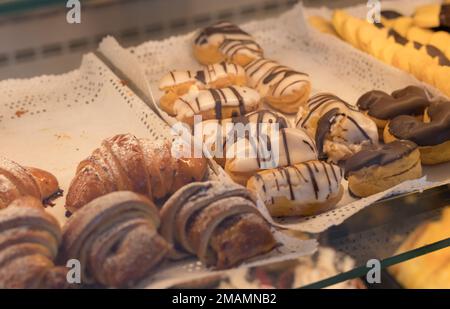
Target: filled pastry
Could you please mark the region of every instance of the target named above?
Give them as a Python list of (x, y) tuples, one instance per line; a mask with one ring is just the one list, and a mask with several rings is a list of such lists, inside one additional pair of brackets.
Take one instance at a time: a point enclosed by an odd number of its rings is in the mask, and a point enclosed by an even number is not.
[(450, 102), (444, 100), (432, 101), (425, 112), (423, 120), (412, 116), (404, 115), (398, 116), (391, 120), (386, 126), (384, 132), (384, 139), (385, 143), (389, 143), (397, 139), (401, 139), (413, 141), (419, 146), (421, 160), (422, 164), (430, 165), (450, 161)]
[(193, 48), (195, 57), (200, 63), (205, 65), (217, 63), (222, 61), (226, 61), (238, 64), (239, 65), (244, 66), (254, 59), (263, 56), (263, 51), (259, 44), (254, 39), (251, 35), (244, 31), (236, 25), (226, 21), (216, 23), (201, 30), (195, 39)]
[(311, 89), (311, 84), (308, 74), (304, 73), (282, 65), (275, 61), (263, 58), (257, 58), (244, 67), (248, 77), (248, 85), (258, 90), (262, 98), (272, 107), (284, 113), (295, 113), (301, 105), (305, 104), (309, 97)]
[(174, 192), (187, 183), (204, 179), (207, 169), (207, 162), (205, 158), (176, 158), (172, 156), (170, 143), (140, 139), (130, 134), (120, 134), (103, 141), (100, 147), (93, 151), (92, 155), (80, 163), (77, 168), (76, 174), (70, 185), (66, 199), (66, 209), (72, 213), (97, 197), (116, 191), (131, 191), (142, 194), (153, 200), (161, 199)]
[(276, 243), (269, 225), (258, 211), (255, 205), (256, 201), (253, 195), (244, 187), (230, 183), (209, 181), (201, 183), (192, 183), (180, 189), (168, 200), (161, 210), (161, 234), (168, 242), (173, 244), (172, 258), (179, 258), (187, 254), (196, 255), (206, 266), (213, 266), (219, 269), (228, 268), (255, 256), (268, 252), (273, 249)]
[(63, 229), (61, 249), (61, 260), (77, 259), (80, 263), (81, 269), (81, 279), (83, 284), (99, 284), (110, 287), (129, 287), (145, 277), (159, 265), (169, 250), (169, 245), (157, 232), (160, 222), (158, 210), (154, 204), (146, 197), (129, 191), (121, 191), (107, 194), (92, 201), (71, 216)]
[(248, 189), (258, 194), (264, 202), (272, 216), (276, 217), (297, 216), (305, 216), (314, 215), (327, 210), (335, 206), (343, 196), (343, 189), (341, 185), (342, 175), (342, 171), (340, 167), (333, 164), (315, 160), (275, 169), (261, 171), (249, 179), (247, 186)]
[(189, 92), (192, 86), (195, 89), (222, 88), (234, 85), (237, 86), (245, 86), (247, 81), (246, 73), (242, 67), (232, 63), (223, 62), (205, 66), (202, 70), (194, 71), (187, 70), (183, 71), (179, 70), (170, 72), (162, 77), (158, 88), (166, 93), (160, 98), (160, 105), (166, 109), (170, 106), (172, 106), (174, 101), (181, 96)]
[(4, 157), (0, 157), (0, 209), (7, 207), (12, 201), (21, 196), (29, 195), (35, 197), (44, 203), (44, 205), (52, 205), (52, 200), (62, 195), (62, 190), (59, 189), (59, 185), (57, 179), (50, 173), (40, 169), (29, 167), (24, 167), (17, 163)]
[(216, 161), (223, 166), (225, 163), (227, 147), (233, 144), (239, 139), (248, 135), (254, 138), (259, 135), (267, 131), (271, 125), (278, 125), (278, 129), (281, 129), (289, 127), (289, 122), (284, 116), (276, 112), (263, 109), (242, 116), (238, 116), (221, 120), (214, 119), (201, 122), (195, 125), (194, 130), (195, 134), (201, 134), (203, 140), (203, 144), (211, 153)]
[(326, 159), (331, 162), (337, 163), (345, 160), (352, 155), (367, 146), (378, 143), (378, 132), (376, 124), (367, 116), (355, 108), (336, 96), (328, 93), (320, 93), (310, 98), (305, 106), (300, 108), (297, 115), (296, 123), (296, 127), (305, 129), (315, 140), (317, 149), (319, 153), (319, 158)]
[(409, 115), (422, 118), (425, 110), (429, 106), (430, 101), (424, 89), (416, 86), (409, 86), (402, 89), (397, 90), (391, 93), (391, 95), (379, 90), (370, 91), (361, 96), (357, 101), (357, 105), (360, 110), (364, 112), (376, 123), (380, 133), (381, 133), (389, 120), (400, 115)]
[(384, 191), (404, 181), (413, 179), (420, 178), (422, 174), (420, 155), (417, 145), (410, 141), (402, 140), (396, 140), (394, 142), (369, 148), (362, 150), (351, 157), (345, 162), (345, 177), (347, 178), (349, 191), (354, 195), (358, 197), (364, 197)]
[(10, 204), (8, 208), (0, 210), (0, 288), (16, 288), (20, 289), (31, 288), (67, 288), (71, 285), (66, 281), (67, 268), (56, 266), (54, 262), (58, 253), (58, 249), (61, 239), (61, 230), (57, 220), (45, 211), (40, 201), (36, 198), (32, 196), (23, 196), (16, 199)]
[(269, 132), (263, 136), (259, 136), (255, 139), (242, 138), (228, 148), (226, 156), (225, 170), (236, 183), (246, 185), (248, 179), (257, 172), (263, 169), (271, 169), (286, 166), (317, 159), (317, 151), (314, 142), (307, 132), (301, 129), (291, 128), (286, 128), (272, 134)]
[(201, 121), (212, 119), (224, 119), (236, 116), (243, 115), (256, 110), (260, 107), (261, 98), (258, 92), (252, 88), (236, 86), (230, 86), (224, 88), (199, 90), (195, 87), (191, 87), (188, 93), (176, 99), (173, 103), (166, 106), (161, 103), (161, 108), (170, 115), (174, 117), (179, 121), (189, 124), (192, 128), (194, 124), (194, 116), (201, 116)]

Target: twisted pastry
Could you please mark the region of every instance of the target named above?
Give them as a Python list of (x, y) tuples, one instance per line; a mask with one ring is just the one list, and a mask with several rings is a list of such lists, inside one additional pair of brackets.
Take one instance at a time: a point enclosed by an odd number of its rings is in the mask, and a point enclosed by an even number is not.
[(275, 245), (275, 241), (268, 224), (262, 217), (257, 210), (254, 197), (243, 187), (233, 184), (210, 181), (201, 183), (193, 183), (184, 187), (175, 193), (166, 203), (161, 210), (161, 234), (167, 241), (174, 244), (174, 249), (171, 256), (176, 259), (186, 253), (195, 255), (204, 263), (221, 269), (230, 267), (249, 258), (270, 251)]
[(212, 64), (226, 60), (233, 63), (244, 66), (252, 60), (263, 56), (263, 51), (259, 44), (254, 39), (252, 36), (237, 26), (228, 22), (220, 22), (203, 29), (197, 36), (194, 41), (194, 56), (201, 64)]
[(30, 195), (42, 201), (46, 204), (51, 205), (51, 200), (61, 195), (62, 192), (59, 188), (58, 182), (54, 176), (48, 172), (36, 168), (24, 167), (13, 161), (0, 156), (0, 209), (7, 207), (9, 203), (22, 196)]
[(71, 181), (66, 200), (66, 209), (72, 213), (94, 199), (105, 194), (116, 191), (131, 191), (148, 196), (151, 200), (163, 198), (191, 181), (198, 181), (203, 179), (207, 170), (207, 162), (205, 158), (177, 158), (172, 157), (170, 144), (153, 142), (145, 139), (139, 139), (130, 134), (120, 134), (103, 141), (101, 146), (94, 151), (91, 156), (81, 162), (78, 166), (75, 178)]
[(155, 205), (147, 198), (132, 192), (123, 191), (108, 194), (94, 200), (78, 211), (69, 219), (63, 230), (61, 253), (63, 260), (78, 259), (81, 265), (81, 278), (83, 283), (88, 284), (96, 282), (106, 286), (119, 287), (129, 287), (145, 276), (160, 263), (169, 249), (168, 244), (156, 233), (160, 223), (158, 211)]
[(33, 197), (32, 196), (21, 197), (12, 202), (9, 207), (0, 211), (0, 288), (63, 288), (68, 286), (66, 279), (67, 268), (63, 267), (55, 267), (54, 262), (57, 255), (59, 245), (61, 238), (61, 231), (58, 222), (49, 214), (45, 212), (40, 201)]
[(308, 74), (294, 70), (288, 67), (281, 65), (275, 61), (263, 58), (253, 60), (244, 68), (248, 76), (250, 86), (258, 90), (260, 94), (267, 102), (272, 107), (285, 113), (295, 113), (301, 105), (305, 104), (309, 97), (311, 89), (310, 79)]

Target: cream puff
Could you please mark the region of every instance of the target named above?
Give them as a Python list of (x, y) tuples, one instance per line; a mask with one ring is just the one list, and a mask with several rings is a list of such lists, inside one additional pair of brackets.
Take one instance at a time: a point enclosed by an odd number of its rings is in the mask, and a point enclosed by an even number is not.
[(357, 104), (358, 108), (369, 116), (377, 125), (380, 134), (382, 133), (388, 121), (399, 115), (409, 115), (423, 117), (424, 111), (430, 104), (430, 99), (423, 88), (415, 86), (409, 86), (392, 92), (391, 95), (379, 90), (373, 90), (364, 94), (358, 99)]
[(248, 180), (247, 187), (250, 190), (256, 192), (266, 205), (271, 215), (275, 217), (300, 216), (307, 216), (314, 215), (327, 210), (335, 206), (343, 196), (343, 188), (341, 184), (343, 173), (339, 166), (321, 161), (310, 161), (308, 162), (300, 163), (289, 166), (276, 169), (260, 171)]
[(256, 42), (252, 36), (237, 26), (229, 22), (220, 22), (200, 30), (194, 41), (194, 57), (202, 64), (212, 64), (224, 61), (235, 63), (239, 65), (244, 66), (255, 59), (263, 56), (263, 51), (260, 45)]
[(317, 159), (317, 151), (314, 142), (307, 132), (301, 129), (291, 128), (287, 128), (279, 130), (269, 131), (274, 129), (270, 127), (264, 134), (260, 134), (254, 138), (242, 138), (228, 148), (226, 156), (225, 170), (235, 182), (245, 185), (248, 179), (260, 170), (292, 165), (298, 163)]
[(398, 116), (391, 120), (386, 126), (384, 130), (384, 139), (385, 143), (389, 143), (395, 140), (400, 139), (414, 141), (419, 147), (421, 160), (422, 164), (431, 165), (440, 163), (450, 161), (450, 102), (442, 100), (431, 102), (424, 115), (423, 121), (412, 116), (404, 115)]
[(294, 113), (298, 110), (299, 106), (305, 104), (310, 95), (311, 87), (310, 79), (308, 74), (298, 71), (282, 65), (275, 61), (263, 58), (259, 58), (254, 60), (244, 67), (247, 74), (249, 86), (257, 89), (266, 102), (273, 108), (285, 113)]
[(227, 147), (235, 143), (238, 139), (250, 136), (254, 138), (267, 130), (269, 125), (276, 125), (278, 129), (288, 128), (290, 125), (288, 120), (282, 114), (269, 110), (262, 109), (242, 116), (238, 116), (221, 120), (214, 119), (208, 120), (195, 124), (194, 129), (194, 136), (201, 136), (203, 144), (213, 157), (220, 165), (224, 166), (226, 157)]
[(357, 153), (348, 159), (345, 163), (345, 177), (348, 181), (348, 186), (351, 194), (360, 197), (364, 197), (384, 191), (405, 181), (422, 177), (422, 171), (420, 157), (420, 153), (416, 144), (410, 141), (402, 140), (396, 140), (394, 142), (367, 148)]
[(376, 124), (367, 116), (361, 112), (355, 107), (349, 104), (338, 97), (329, 93), (320, 93), (310, 98), (307, 104), (299, 109), (296, 121), (296, 127), (305, 129), (315, 140), (317, 149), (319, 153), (319, 158), (324, 159), (336, 163), (343, 161), (366, 146), (378, 143), (378, 132)]

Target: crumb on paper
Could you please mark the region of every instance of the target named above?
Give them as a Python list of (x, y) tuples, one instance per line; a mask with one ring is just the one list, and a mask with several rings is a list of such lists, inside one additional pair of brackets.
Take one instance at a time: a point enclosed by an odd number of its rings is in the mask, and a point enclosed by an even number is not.
[(127, 86), (127, 81), (125, 80), (120, 80), (121, 85), (123, 86)]
[(17, 110), (15, 113), (16, 117), (20, 118), (22, 116), (27, 113), (28, 113), (28, 110), (20, 109), (22, 110)]
[(67, 134), (63, 133), (56, 133), (58, 134), (54, 134), (54, 135), (58, 140), (67, 139), (71, 139), (71, 136)]

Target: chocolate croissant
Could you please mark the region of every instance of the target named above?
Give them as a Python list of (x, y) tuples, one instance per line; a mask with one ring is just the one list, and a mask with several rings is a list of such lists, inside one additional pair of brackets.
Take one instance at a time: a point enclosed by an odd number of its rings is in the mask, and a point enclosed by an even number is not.
[(178, 191), (167, 201), (161, 210), (162, 225), (160, 230), (163, 237), (169, 242), (175, 244), (170, 256), (175, 259), (180, 257), (187, 253), (195, 255), (205, 264), (220, 269), (228, 268), (238, 263), (260, 254), (270, 251), (275, 245), (275, 240), (268, 224), (258, 211), (255, 205), (255, 199), (247, 189), (241, 186), (233, 184), (226, 184), (214, 181), (191, 183)]
[(51, 199), (60, 195), (62, 191), (59, 188), (57, 179), (50, 173), (36, 168), (24, 167), (17, 163), (4, 157), (0, 157), (0, 209), (5, 208), (13, 201), (19, 197), (28, 195), (36, 198), (42, 201), (46, 204), (51, 203)]
[(159, 143), (144, 139), (139, 139), (130, 134), (120, 134), (103, 141), (100, 147), (95, 150), (89, 157), (81, 162), (78, 166), (75, 178), (71, 181), (66, 200), (66, 209), (72, 213), (97, 197), (116, 191), (131, 191), (145, 195), (152, 200), (164, 198), (184, 185), (193, 181), (198, 181), (204, 179), (207, 169), (207, 162), (205, 158), (178, 158), (172, 157), (170, 143)]
[(57, 255), (59, 245), (61, 238), (61, 231), (57, 220), (44, 210), (40, 201), (33, 197), (27, 196), (21, 197), (10, 203), (9, 207), (0, 211), (0, 288), (62, 288), (69, 287), (66, 278), (67, 268), (54, 266), (54, 261)]
[(157, 231), (160, 221), (157, 207), (146, 197), (129, 191), (122, 191), (108, 194), (94, 200), (72, 215), (63, 229), (61, 252), (62, 260), (76, 259), (80, 260), (82, 284), (89, 284), (98, 283), (105, 286), (118, 287), (129, 287), (150, 273), (162, 260), (168, 251), (170, 247)]

